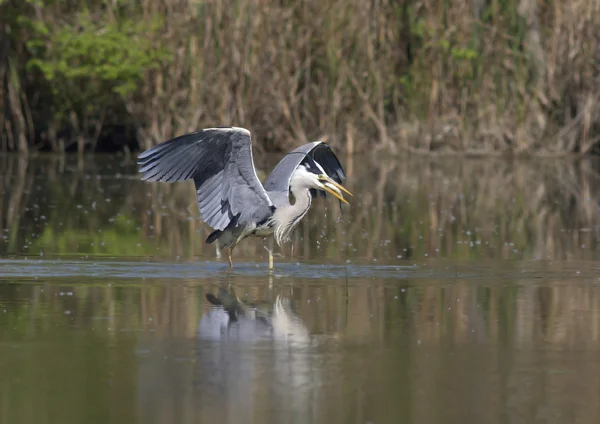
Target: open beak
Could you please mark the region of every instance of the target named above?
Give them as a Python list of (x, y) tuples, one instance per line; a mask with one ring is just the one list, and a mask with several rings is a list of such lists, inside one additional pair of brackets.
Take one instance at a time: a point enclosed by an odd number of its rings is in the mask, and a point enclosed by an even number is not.
[(342, 191), (351, 196), (353, 196), (354, 195), (350, 192), (340, 184), (339, 184), (330, 178), (328, 178), (326, 182), (334, 186), (338, 189)]
[(349, 204), (343, 197), (341, 191), (343, 191), (351, 196), (353, 195), (349, 191), (339, 184), (330, 178), (327, 177), (322, 179), (323, 189), (338, 199), (345, 204)]

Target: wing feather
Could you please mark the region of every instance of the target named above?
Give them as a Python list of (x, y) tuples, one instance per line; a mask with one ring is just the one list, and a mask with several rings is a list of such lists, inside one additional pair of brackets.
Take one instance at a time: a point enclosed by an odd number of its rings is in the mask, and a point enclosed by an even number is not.
[(197, 195), (199, 199), (207, 199), (207, 201), (200, 204), (199, 200), (199, 205), (201, 216), (205, 219), (209, 220), (213, 216), (215, 212), (221, 209), (222, 200), (220, 194), (220, 186), (217, 180), (214, 179), (207, 183), (205, 188), (204, 186)]
[[(193, 173), (197, 164), (193, 162), (186, 162), (182, 167), (181, 159), (192, 157), (196, 147), (189, 142), (194, 133), (185, 136), (181, 136), (166, 142), (146, 151), (139, 156), (139, 164), (141, 164), (140, 172), (144, 173), (141, 179), (149, 181), (166, 181), (165, 174), (169, 171), (181, 170), (183, 174), (191, 172)], [(149, 155), (153, 150), (155, 150), (154, 154)]]
[(216, 195), (215, 194), (219, 187), (217, 184), (214, 184), (214, 188), (211, 190), (207, 188), (207, 192), (211, 191), (206, 197), (210, 200), (202, 205), (200, 210), (202, 214), (207, 214), (211, 211), (221, 207), (221, 197)]
[(219, 229), (225, 229), (234, 218), (233, 216), (229, 216), (227, 215), (231, 213), (228, 210), (228, 202), (226, 201), (222, 209), (221, 214), (215, 214), (215, 217), (213, 222), (215, 222), (214, 227), (214, 228)]
[(333, 152), (328, 145), (324, 143), (319, 143), (309, 154), (325, 171), (333, 180), (340, 184), (346, 179), (346, 175), (342, 166), (337, 157)]
[(230, 225), (247, 225), (262, 221), (272, 214), (272, 203), (256, 174), (252, 154), (251, 137), (249, 131), (242, 128), (228, 127), (207, 129), (186, 134), (164, 142), (140, 154), (138, 158), (142, 180), (149, 181), (173, 182), (193, 179), (196, 187), (197, 199), (201, 218), (209, 225), (218, 230), (223, 230)]
[[(286, 155), (273, 170), (267, 179), (264, 186), (268, 192), (275, 192), (288, 193), (290, 181), (293, 174), (299, 165), (303, 164), (315, 172), (320, 172), (319, 166), (335, 181), (340, 184), (347, 177), (337, 157), (326, 143), (318, 141), (302, 145)], [(313, 197), (320, 195), (325, 198), (325, 192), (321, 190), (311, 189), (310, 192)], [(316, 162), (318, 166), (313, 163)]]

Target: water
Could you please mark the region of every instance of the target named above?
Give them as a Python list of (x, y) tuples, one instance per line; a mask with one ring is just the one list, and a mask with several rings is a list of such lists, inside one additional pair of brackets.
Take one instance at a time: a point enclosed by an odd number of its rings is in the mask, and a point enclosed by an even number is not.
[(228, 270), (226, 257), (202, 240), (211, 231), (198, 221), (190, 184), (149, 184), (136, 181), (134, 164), (123, 157), (78, 161), (74, 158), (23, 159), (0, 156), (0, 423), (239, 423), (348, 423), (507, 423), (596, 423), (600, 414), (600, 325), (599, 172), (593, 160), (574, 163), (435, 160), (384, 161), (377, 164), (343, 159), (350, 177), (349, 187), (356, 195), (340, 217), (338, 203), (318, 201), (294, 236), (293, 247), (285, 246), (270, 275), (261, 240), (251, 240), (236, 248), (235, 269)]

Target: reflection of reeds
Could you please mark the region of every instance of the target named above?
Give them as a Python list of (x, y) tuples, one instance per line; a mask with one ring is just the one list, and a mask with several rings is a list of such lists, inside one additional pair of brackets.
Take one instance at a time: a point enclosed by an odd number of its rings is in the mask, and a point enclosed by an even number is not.
[[(308, 215), (293, 236), (294, 257), (321, 258), (337, 261), (355, 258), (385, 260), (404, 258), (488, 258), (597, 259), (600, 178), (593, 161), (571, 162), (520, 162), (467, 160), (450, 163), (440, 160), (413, 158), (398, 162), (361, 159), (360, 167), (353, 163), (357, 158), (348, 157), (347, 167), (352, 170), (347, 184), (356, 195), (341, 216), (336, 202), (317, 199)], [(214, 259), (217, 246), (203, 244), (211, 230), (199, 220), (192, 183), (152, 184), (139, 182), (129, 161), (123, 169), (117, 164), (109, 168), (106, 162), (65, 163), (59, 160), (31, 161), (21, 158), (3, 158), (0, 186), (3, 197), (0, 213), (3, 226), (14, 241), (3, 245), (3, 251), (36, 253), (41, 250), (48, 254), (101, 253), (111, 255), (146, 255), (189, 258), (200, 256)], [(235, 250), (238, 257), (265, 260), (261, 239), (248, 239)], [(110, 246), (98, 247), (112, 230)], [(293, 258), (288, 244), (281, 249), (287, 258)], [(42, 238), (47, 229), (53, 230), (52, 237)], [(131, 178), (114, 177), (116, 173), (127, 173)], [(41, 241), (29, 244), (28, 251), (22, 247), (39, 237)], [(62, 235), (61, 244), (55, 241)]]
[[(357, 349), (339, 349), (329, 353), (334, 358), (330, 369), (312, 365), (333, 387), (316, 388), (310, 408), (316, 414), (337, 418), (365, 417), (383, 423), (391, 405), (417, 421), (438, 422), (457, 417), (476, 417), (473, 404), (488, 420), (508, 415), (533, 423), (543, 405), (571, 410), (573, 421), (590, 422), (599, 414), (596, 398), (600, 385), (595, 356), (600, 345), (600, 287), (575, 278), (577, 261), (598, 259), (598, 177), (596, 163), (473, 161), (448, 163), (430, 159), (374, 162), (349, 158), (347, 162), (350, 189), (356, 194), (338, 225), (338, 204), (317, 202), (294, 236), (295, 253), (308, 259), (324, 256), (333, 261), (360, 258), (394, 261), (398, 255), (415, 258), (492, 258), (485, 264), (517, 275), (528, 266), (505, 258), (568, 259), (553, 269), (548, 263), (544, 281), (530, 278), (487, 280), (398, 280), (360, 279), (320, 281), (276, 279), (274, 294), (267, 283), (236, 276), (209, 284), (189, 280), (129, 282), (62, 279), (58, 282), (0, 285), (0, 301), (7, 312), (0, 314), (0, 341), (42, 340), (29, 357), (17, 349), (0, 349), (0, 364), (5, 364), (0, 381), (0, 395), (12, 408), (0, 408), (0, 422), (15, 422), (20, 415), (44, 421), (38, 414), (52, 408), (68, 412), (83, 423), (88, 410), (112, 404), (111, 414), (132, 423), (137, 398), (145, 403), (144, 413), (160, 418), (222, 416), (219, 405), (200, 411), (196, 382), (203, 376), (194, 361), (200, 351), (195, 343), (198, 321), (208, 306), (203, 295), (219, 283), (230, 283), (240, 299), (271, 302), (277, 292), (293, 297), (298, 315), (313, 334)], [(89, 249), (81, 243), (99, 240), (120, 224), (112, 242), (149, 255), (214, 258), (214, 246), (203, 244), (209, 229), (199, 221), (191, 184), (147, 184), (128, 177), (115, 177), (115, 173), (133, 174), (133, 167), (101, 162), (71, 163), (69, 159), (29, 160), (13, 157), (0, 158), (0, 222), (5, 238), (0, 241), (1, 252), (64, 254)], [(276, 403), (261, 379), (254, 388), (257, 418)], [(260, 240), (250, 240), (239, 246), (238, 256), (255, 260), (263, 254)], [(188, 391), (181, 398), (161, 389), (169, 378)], [(72, 388), (61, 398), (47, 389), (60, 380)], [(374, 396), (351, 398), (339, 387), (358, 387)], [(81, 381), (105, 381), (109, 374), (112, 382), (87, 393)], [(158, 359), (148, 365), (142, 353), (149, 338), (155, 349), (149, 355)], [(164, 357), (183, 359), (174, 377)], [(73, 233), (64, 245), (42, 236), (50, 229), (56, 238)], [(569, 266), (574, 278), (558, 279), (555, 274)], [(107, 246), (105, 254), (122, 252)], [(576, 399), (564, 388), (573, 388)]]
[[(293, 300), (295, 311), (313, 334), (323, 334), (354, 342), (381, 342), (409, 333), (424, 344), (465, 343), (476, 340), (526, 347), (541, 343), (547, 343), (568, 348), (582, 348), (600, 344), (600, 289), (578, 280), (556, 280), (549, 269), (550, 278), (540, 285), (526, 278), (502, 280), (484, 285), (465, 280), (453, 280), (450, 285), (427, 279), (397, 281), (352, 279), (349, 283), (310, 284), (300, 280), (278, 280), (276, 291)], [(29, 287), (9, 285), (3, 289), (2, 299), (15, 306), (2, 321), (4, 335), (17, 331), (24, 337), (38, 337), (45, 331), (52, 331), (55, 322), (82, 327), (93, 325), (97, 334), (117, 338), (120, 332), (152, 331), (161, 336), (195, 338), (198, 319), (210, 306), (203, 296), (208, 292), (216, 292), (216, 286), (191, 280), (148, 281), (142, 285), (116, 284), (96, 284), (91, 280), (85, 284), (66, 280), (59, 285), (51, 283)], [(230, 280), (233, 293), (244, 302), (267, 304), (275, 299), (267, 283), (249, 283), (242, 276)]]
[[(578, 280), (545, 280), (543, 285), (531, 280), (503, 280), (481, 285), (468, 280), (453, 280), (451, 284), (426, 279), (397, 281), (373, 280), (329, 281), (325, 284), (308, 284), (303, 280), (278, 280), (274, 292), (269, 294), (268, 282), (247, 282), (239, 276), (231, 282), (238, 297), (260, 302), (279, 293), (292, 297), (298, 317), (322, 340), (337, 337), (339, 349), (325, 351), (329, 360), (311, 364), (311, 370), (332, 387), (316, 385), (310, 408), (317, 414), (345, 416), (347, 403), (352, 403), (351, 394), (333, 388), (358, 387), (376, 397), (355, 399), (364, 414), (383, 422), (389, 409), (380, 403), (395, 405), (394, 398), (413, 399), (402, 406), (418, 421), (440, 422), (440, 409), (447, 405), (449, 415), (463, 416), (484, 410), (487, 417), (499, 417), (508, 411), (522, 417), (532, 413), (518, 410), (524, 407), (534, 410), (541, 405), (568, 405), (583, 423), (598, 413), (595, 395), (600, 388), (595, 354), (600, 343), (600, 288)], [(51, 344), (52, 349), (35, 351), (37, 355), (14, 360), (15, 348), (0, 350), (1, 363), (20, 364), (5, 369), (0, 384), (0, 394), (10, 401), (12, 413), (26, 411), (32, 398), (40, 412), (58, 399), (43, 394), (43, 388), (57, 380), (81, 384), (80, 376), (95, 381), (111, 376), (111, 387), (96, 388), (104, 396), (111, 392), (120, 415), (135, 407), (134, 392), (140, 393), (139, 401), (160, 417), (173, 417), (176, 412), (191, 417), (212, 414), (220, 416), (219, 404), (212, 404), (209, 412), (199, 407), (201, 379), (210, 374), (195, 363), (211, 347), (194, 342), (199, 317), (206, 311), (205, 292), (216, 292), (216, 285), (176, 280), (130, 285), (125, 282), (113, 284), (73, 281), (35, 285), (7, 284), (0, 288), (0, 300), (8, 302), (8, 313), (0, 314), (0, 340), (40, 340)], [(267, 394), (272, 368), (270, 362), (250, 389), (237, 379), (237, 391)], [(91, 406), (88, 398), (73, 392), (66, 407), (76, 415)], [(272, 395), (255, 398), (256, 415), (274, 406)], [(568, 387), (580, 387), (575, 400), (564, 390)], [(1, 409), (0, 418), (12, 418), (8, 409)], [(289, 355), (286, 364), (292, 366), (296, 356)], [(41, 381), (41, 390), (22, 390), (18, 387), (37, 388)], [(171, 384), (180, 390), (170, 394)], [(177, 374), (171, 374), (175, 361)], [(423, 404), (439, 406), (424, 409)], [(248, 359), (252, 348), (242, 357)], [(56, 372), (54, 364), (63, 364)]]

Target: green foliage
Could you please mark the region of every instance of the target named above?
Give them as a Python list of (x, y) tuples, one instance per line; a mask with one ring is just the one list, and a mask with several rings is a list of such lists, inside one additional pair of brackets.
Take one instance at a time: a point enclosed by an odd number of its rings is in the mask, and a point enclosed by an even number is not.
[(110, 90), (121, 95), (126, 95), (134, 91), (146, 71), (159, 67), (161, 63), (168, 61), (171, 56), (165, 49), (154, 47), (153, 37), (161, 27), (162, 22), (137, 22), (128, 19), (108, 24), (102, 20), (93, 20), (88, 11), (77, 15), (76, 24), (49, 28), (44, 22), (31, 22), (37, 36), (26, 44), (33, 54), (27, 65), (27, 70), (39, 69), (46, 79), (62, 87), (69, 82), (92, 83), (92, 86), (82, 85), (77, 88), (83, 88), (82, 97), (86, 97), (88, 91), (99, 91)]
[[(371, 2), (356, 0), (263, 1), (258, 8), (255, 1), (215, 2), (167, 0), (144, 2), (121, 0), (87, 0), (83, 2), (56, 0), (0, 0), (0, 38), (9, 39), (7, 57), (14, 59), (19, 80), (8, 73), (8, 60), (0, 61), (0, 75), (10, 75), (6, 83), (18, 92), (14, 102), (1, 113), (9, 124), (0, 129), (0, 139), (18, 140), (33, 134), (38, 139), (26, 141), (31, 146), (43, 145), (59, 152), (76, 139), (79, 146), (107, 142), (114, 130), (136, 135), (142, 148), (197, 127), (237, 123), (251, 128), (263, 150), (291, 148), (291, 140), (329, 135), (336, 147), (344, 146), (344, 134), (352, 134), (361, 146), (352, 144), (352, 149), (366, 149), (393, 134), (401, 134), (407, 146), (419, 150), (513, 151), (517, 142), (519, 151), (545, 151), (549, 138), (557, 142), (552, 152), (593, 148), (600, 115), (595, 110), (585, 124), (571, 121), (588, 109), (588, 95), (594, 97), (597, 90), (594, 54), (600, 41), (595, 30), (600, 21), (592, 3), (580, 0), (572, 7), (570, 3), (511, 0), (468, 1), (458, 0)], [(572, 142), (580, 133), (590, 137), (591, 143)], [(534, 143), (518, 142), (527, 138), (538, 140)], [(171, 52), (177, 52), (177, 60), (171, 60)], [(400, 140), (387, 140), (390, 147)], [(529, 23), (531, 12), (538, 18)], [(7, 149), (17, 150), (12, 141)]]
[(478, 53), (474, 50), (470, 48), (469, 48), (454, 47), (450, 49), (453, 59), (454, 58), (458, 60), (470, 60), (475, 59), (478, 57)]

